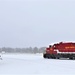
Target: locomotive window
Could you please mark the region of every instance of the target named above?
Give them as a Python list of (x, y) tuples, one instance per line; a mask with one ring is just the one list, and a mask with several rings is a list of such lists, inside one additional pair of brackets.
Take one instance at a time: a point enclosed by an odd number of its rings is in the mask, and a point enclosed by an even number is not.
[(50, 48), (53, 46), (49, 45), (49, 49)]

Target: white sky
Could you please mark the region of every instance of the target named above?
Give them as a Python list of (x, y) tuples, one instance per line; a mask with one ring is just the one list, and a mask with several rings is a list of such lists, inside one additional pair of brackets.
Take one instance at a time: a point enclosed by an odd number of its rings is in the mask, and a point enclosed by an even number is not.
[(46, 46), (53, 42), (62, 41), (75, 41), (75, 1), (73, 0), (0, 0), (0, 47), (30, 47), (30, 46), (35, 47), (35, 46), (40, 47)]

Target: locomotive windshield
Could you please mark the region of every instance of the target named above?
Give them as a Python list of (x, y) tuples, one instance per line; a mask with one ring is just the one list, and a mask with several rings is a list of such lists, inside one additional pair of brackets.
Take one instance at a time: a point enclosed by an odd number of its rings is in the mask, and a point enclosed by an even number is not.
[(49, 48), (53, 47), (51, 46), (53, 45), (49, 45)]

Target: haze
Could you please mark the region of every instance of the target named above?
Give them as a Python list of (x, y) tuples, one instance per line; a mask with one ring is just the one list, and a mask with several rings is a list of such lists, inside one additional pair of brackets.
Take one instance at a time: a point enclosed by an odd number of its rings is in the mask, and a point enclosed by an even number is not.
[(29, 46), (33, 47), (37, 46), (38, 47), (42, 47), (47, 46), (51, 43), (53, 42), (64, 41), (75, 41), (75, 1), (71, 0), (60, 0), (62, 1), (58, 0), (0, 0), (0, 47), (31, 47)]

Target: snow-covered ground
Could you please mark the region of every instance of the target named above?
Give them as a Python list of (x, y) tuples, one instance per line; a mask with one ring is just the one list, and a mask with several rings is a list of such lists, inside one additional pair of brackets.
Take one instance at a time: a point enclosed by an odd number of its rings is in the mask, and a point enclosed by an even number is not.
[(8, 75), (9, 73), (9, 75), (13, 74), (11, 75), (18, 75), (16, 74), (21, 75), (35, 75), (39, 74), (40, 75), (40, 74), (45, 75), (75, 75), (75, 60), (67, 60), (59, 59), (61, 60), (53, 59), (44, 59), (42, 56), (42, 54), (5, 54), (3, 55), (2, 56), (3, 60), (0, 60), (0, 75), (5, 75), (3, 74)]

